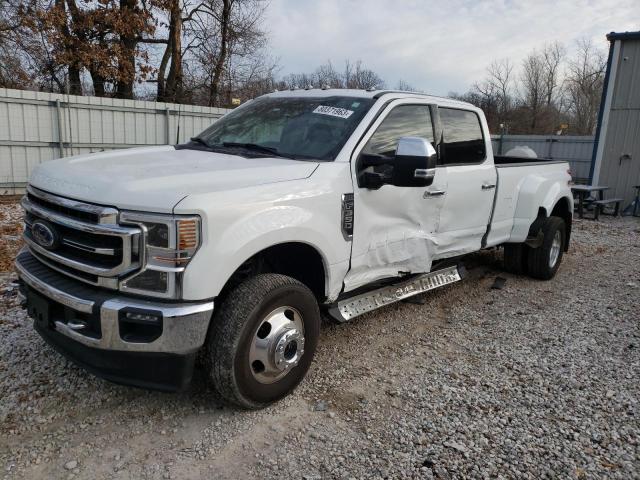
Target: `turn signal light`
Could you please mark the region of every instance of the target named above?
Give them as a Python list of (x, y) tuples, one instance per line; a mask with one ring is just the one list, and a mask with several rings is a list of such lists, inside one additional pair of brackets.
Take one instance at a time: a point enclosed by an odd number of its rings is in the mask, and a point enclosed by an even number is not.
[(197, 247), (198, 241), (198, 237), (197, 224), (196, 220), (189, 219), (191, 220), (178, 220), (178, 250), (184, 250), (193, 249)]

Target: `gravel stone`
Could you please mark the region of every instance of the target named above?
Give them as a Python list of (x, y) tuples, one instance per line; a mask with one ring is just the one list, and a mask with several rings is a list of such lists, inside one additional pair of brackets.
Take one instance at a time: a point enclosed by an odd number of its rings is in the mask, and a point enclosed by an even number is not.
[[(83, 479), (244, 478), (279, 479), (477, 479), (492, 478), (535, 479), (640, 479), (640, 315), (638, 289), (640, 282), (640, 220), (603, 217), (601, 221), (575, 220), (573, 242), (555, 279), (543, 282), (502, 272), (502, 251), (483, 251), (464, 260), (470, 274), (463, 281), (421, 296), (424, 304), (398, 303), (345, 324), (324, 326), (315, 360), (307, 378), (291, 396), (261, 411), (242, 411), (223, 405), (198, 370), (187, 392), (169, 394), (124, 387), (105, 382), (70, 363), (39, 339), (19, 302), (14, 274), (6, 267), (0, 281), (0, 479), (65, 478)], [(18, 239), (20, 209), (14, 204), (0, 204), (0, 225), (6, 234), (1, 265), (10, 265)], [(501, 290), (489, 289), (497, 275), (508, 279)]]

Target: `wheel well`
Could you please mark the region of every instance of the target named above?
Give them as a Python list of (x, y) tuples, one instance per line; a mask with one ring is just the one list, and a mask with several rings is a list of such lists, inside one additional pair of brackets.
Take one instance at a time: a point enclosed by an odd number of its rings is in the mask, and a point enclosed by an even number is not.
[[(561, 218), (564, 220), (566, 228), (566, 236), (564, 249), (565, 253), (568, 249), (571, 234), (572, 220), (572, 215), (569, 200), (563, 196), (555, 205), (549, 215), (545, 207), (539, 207), (537, 217), (530, 227), (528, 237), (531, 238), (536, 238), (544, 223), (549, 216), (554, 216)], [(537, 245), (532, 245), (533, 248), (537, 248)]]
[(319, 301), (323, 301), (326, 295), (325, 290), (325, 271), (323, 259), (319, 252), (313, 247), (307, 244), (298, 242), (292, 242), (275, 245), (261, 251), (247, 260), (234, 272), (221, 291), (220, 297), (224, 297), (233, 288), (250, 276), (263, 273), (277, 273), (289, 276), (306, 285), (314, 294)]
[(564, 220), (566, 228), (566, 239), (564, 249), (567, 252), (570, 240), (572, 224), (572, 213), (570, 207), (570, 203), (567, 198), (563, 197), (555, 204), (551, 213), (551, 216), (556, 216), (561, 218)]

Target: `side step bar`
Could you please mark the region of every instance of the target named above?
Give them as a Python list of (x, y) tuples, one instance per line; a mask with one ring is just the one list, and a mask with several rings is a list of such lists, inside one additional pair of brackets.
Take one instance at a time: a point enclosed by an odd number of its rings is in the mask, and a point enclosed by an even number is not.
[(333, 304), (328, 310), (328, 314), (337, 321), (342, 323), (361, 315), (382, 307), (425, 292), (462, 280), (467, 273), (463, 265), (457, 265), (414, 277), (406, 281), (384, 287), (340, 300)]

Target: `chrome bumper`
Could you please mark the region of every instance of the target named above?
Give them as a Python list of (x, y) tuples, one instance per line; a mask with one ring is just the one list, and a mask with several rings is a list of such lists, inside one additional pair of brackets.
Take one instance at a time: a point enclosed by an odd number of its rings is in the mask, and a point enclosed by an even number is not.
[[(115, 295), (106, 299), (94, 299), (87, 295), (82, 298), (61, 288), (46, 283), (31, 273), (18, 259), (15, 264), (19, 278), (30, 288), (49, 299), (73, 310), (87, 314), (99, 312), (101, 331), (101, 338), (94, 338), (83, 334), (66, 323), (59, 320), (54, 321), (56, 331), (86, 346), (99, 349), (132, 352), (149, 352), (187, 354), (197, 351), (204, 343), (214, 305), (213, 302), (171, 304), (152, 301), (140, 300), (129, 297)], [(162, 333), (158, 338), (148, 343), (136, 343), (125, 341), (121, 338), (119, 327), (119, 311), (125, 308), (132, 308), (150, 310), (162, 313)]]

